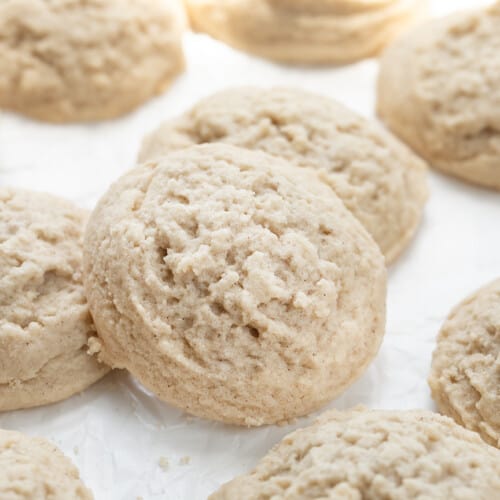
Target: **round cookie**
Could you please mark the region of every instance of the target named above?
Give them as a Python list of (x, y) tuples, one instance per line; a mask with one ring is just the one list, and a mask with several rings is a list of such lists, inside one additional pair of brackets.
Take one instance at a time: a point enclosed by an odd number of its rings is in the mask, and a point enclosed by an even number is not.
[(319, 183), (303, 187), (301, 172), (274, 156), (226, 145), (218, 144), (191, 147), (138, 167), (117, 181), (101, 200), (89, 220), (84, 243), (85, 287), (99, 336), (94, 347), (107, 364), (127, 369), (161, 399), (195, 415), (230, 423), (253, 426), (278, 422), (311, 412), (325, 404), (358, 378), (376, 354), (384, 332), (386, 275), (383, 256), (370, 236), (336, 196)]
[(44, 439), (28, 437), (18, 432), (5, 430), (0, 430), (0, 498), (10, 500), (93, 500), (93, 494), (83, 485), (77, 470), (68, 458), (55, 446)]
[(83, 390), (102, 377), (109, 369), (87, 354), (87, 340), (95, 331), (84, 294), (81, 272), (82, 262), (82, 239), (87, 213), (66, 201), (45, 194), (0, 187), (0, 411), (11, 410), (42, 405), (62, 400)]
[(419, 223), (427, 196), (426, 166), (404, 146), (376, 125), (328, 98), (291, 88), (262, 89), (247, 87), (223, 91), (203, 100), (182, 116), (166, 123), (145, 139), (139, 157), (141, 161), (157, 157), (170, 151), (194, 144), (220, 141), (251, 149), (257, 149), (285, 158), (297, 166), (314, 168), (324, 183), (333, 189), (351, 211), (372, 235), (389, 262), (393, 261), (408, 244), (414, 234)]
[(440, 331), (437, 342), (437, 346), (433, 356), (431, 373), (429, 379), (432, 395), (442, 413), (450, 416), (463, 426), (479, 433), (486, 442), (500, 448), (500, 278), (492, 283), (484, 287), (466, 299), (453, 310)]
[(239, 477), (223, 486), (208, 498), (214, 500), (286, 498), (291, 500), (328, 498), (335, 499), (369, 500), (430, 499), (459, 498), (463, 500), (496, 499), (500, 486), (500, 452), (482, 442), (477, 435), (460, 427), (450, 419), (427, 411), (372, 411), (359, 408), (342, 412), (336, 410), (325, 413), (312, 425), (289, 434), (264, 457), (250, 473)]
[(185, 23), (185, 17), (180, 0), (95, 0), (7, 0), (0, 3), (0, 107), (49, 122), (66, 122), (110, 119), (129, 112), (153, 96), (162, 93), (184, 66), (181, 38)]
[(195, 30), (206, 33), (238, 49), (266, 58), (287, 63), (310, 64), (328, 64), (347, 63), (375, 55), (403, 30), (422, 16), (426, 10), (426, 0), (230, 0), (185, 0), (191, 23)]
[(485, 10), (463, 12), (425, 24), (390, 47), (382, 58), (378, 88), (378, 112), (389, 128), (435, 167), (447, 173), (471, 182), (500, 190), (500, 101), (498, 97), (500, 85), (500, 2)]

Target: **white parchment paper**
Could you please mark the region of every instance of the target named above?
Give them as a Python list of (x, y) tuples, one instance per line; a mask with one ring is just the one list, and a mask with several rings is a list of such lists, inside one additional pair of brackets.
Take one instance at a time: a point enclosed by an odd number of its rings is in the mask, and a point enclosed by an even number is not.
[[(307, 424), (313, 417), (302, 419), (286, 427), (268, 427), (252, 430), (227, 426), (190, 417), (152, 397), (123, 372), (114, 372), (82, 394), (61, 403), (42, 408), (0, 414), (0, 427), (47, 437), (55, 442), (77, 465), (85, 482), (93, 491), (97, 500), (204, 499), (222, 483), (252, 467), (263, 454), (293, 428)], [(204, 36), (187, 34), (185, 41), (188, 69), (165, 95), (149, 102), (136, 112), (120, 120), (90, 125), (54, 126), (35, 122), (9, 114), (0, 114), (0, 183), (51, 192), (71, 199), (90, 209), (110, 183), (134, 164), (141, 137), (165, 119), (181, 112), (201, 97), (231, 85), (254, 84), (262, 86), (291, 85), (331, 96), (367, 116), (373, 115), (377, 66), (375, 60), (335, 69), (305, 69), (280, 66), (239, 53)], [(430, 178), (431, 195), (419, 233), (404, 255), (389, 269), (387, 333), (379, 354), (362, 378), (330, 406), (344, 409), (359, 404), (381, 408), (433, 408), (426, 381), (436, 335), (451, 307), (478, 287), (500, 275), (500, 194), (468, 185), (431, 171)], [(443, 13), (465, 6), (475, 6), (488, 2), (439, 0), (433, 4), (434, 13)]]

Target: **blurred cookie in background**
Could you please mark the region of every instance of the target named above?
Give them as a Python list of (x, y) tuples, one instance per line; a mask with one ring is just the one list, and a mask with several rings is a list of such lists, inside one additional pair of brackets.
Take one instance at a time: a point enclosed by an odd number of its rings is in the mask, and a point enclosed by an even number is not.
[(470, 182), (500, 190), (500, 2), (485, 9), (462, 12), (423, 24), (413, 32), (404, 36), (388, 49), (382, 58), (378, 86), (378, 113), (390, 129), (437, 169)]
[(334, 64), (347, 63), (375, 55), (402, 31), (425, 15), (427, 8), (427, 0), (218, 0), (185, 0), (192, 27), (197, 31), (205, 33), (235, 48), (266, 58), (285, 63), (300, 64)]
[(57, 122), (91, 121), (115, 118), (132, 110), (148, 99), (164, 91), (185, 67), (181, 39), (185, 26), (185, 16), (181, 0), (95, 0), (88, 2), (73, 0), (11, 0), (0, 3), (0, 107), (44, 121)]

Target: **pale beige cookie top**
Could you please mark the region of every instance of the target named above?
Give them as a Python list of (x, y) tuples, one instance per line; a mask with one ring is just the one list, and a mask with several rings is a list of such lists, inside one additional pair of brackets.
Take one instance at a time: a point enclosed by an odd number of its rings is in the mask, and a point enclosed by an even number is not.
[(75, 467), (67, 457), (54, 445), (42, 438), (33, 438), (14, 431), (0, 430), (0, 499), (5, 500), (93, 500), (93, 494), (84, 486)]
[(231, 500), (239, 497), (248, 500), (285, 499), (289, 500), (322, 499), (374, 500), (431, 499), (492, 500), (497, 498), (500, 487), (500, 452), (481, 441), (475, 434), (460, 427), (450, 419), (427, 411), (390, 411), (356, 409), (342, 412), (336, 410), (325, 413), (312, 425), (289, 434), (264, 457), (251, 472), (235, 479), (210, 496), (210, 500)]
[(109, 369), (87, 354), (87, 340), (95, 331), (84, 295), (81, 272), (82, 262), (82, 236), (87, 213), (68, 202), (49, 195), (16, 189), (0, 187), (0, 411), (37, 406), (61, 400), (81, 391), (103, 376)]
[(389, 48), (382, 59), (378, 90), (378, 113), (392, 130), (437, 168), (474, 183), (500, 189), (500, 57), (500, 2), (489, 9), (463, 12), (425, 24)]
[(429, 382), (433, 397), (437, 403), (440, 411), (452, 417), (460, 424), (479, 433), (487, 443), (500, 448), (500, 278), (475, 293), (462, 302), (453, 310), (441, 329), (434, 354)]
[(192, 26), (195, 30), (206, 33), (236, 48), (267, 58), (288, 63), (311, 64), (327, 64), (346, 63), (375, 55), (399, 33), (426, 13), (427, 0), (243, 0), (185, 0)]
[(86, 292), (100, 338), (96, 345), (102, 359), (113, 366), (127, 369), (161, 398), (195, 415), (237, 424), (258, 425), (278, 422), (314, 411), (341, 392), (359, 376), (377, 352), (384, 331), (386, 274), (383, 257), (373, 240), (337, 197), (321, 184), (304, 187), (300, 171), (274, 156), (221, 144), (192, 147), (138, 167), (117, 181), (100, 201), (90, 219), (85, 238), (84, 259)]
[(0, 3), (0, 107), (25, 114), (38, 119), (54, 122), (83, 121), (114, 118), (130, 111), (151, 97), (162, 92), (184, 67), (181, 38), (186, 18), (179, 0), (54, 0), (5, 0)]
[(223, 91), (203, 100), (182, 116), (167, 122), (144, 140), (139, 157), (141, 161), (160, 156), (172, 150), (199, 143), (224, 142), (252, 149), (257, 149), (285, 158), (300, 167), (309, 167), (318, 173), (322, 181), (332, 188), (376, 240), (389, 263), (408, 245), (419, 223), (427, 196), (426, 165), (405, 147), (375, 124), (349, 110), (333, 100), (296, 89), (286, 88), (263, 89), (244, 87)]

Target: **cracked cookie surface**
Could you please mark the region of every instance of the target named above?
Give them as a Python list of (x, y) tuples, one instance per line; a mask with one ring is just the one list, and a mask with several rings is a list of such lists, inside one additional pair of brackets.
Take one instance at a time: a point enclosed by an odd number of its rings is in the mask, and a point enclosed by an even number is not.
[(500, 60), (498, 56), (500, 49), (500, 1), (487, 9), (463, 12), (424, 24), (413, 32), (397, 41), (382, 57), (378, 88), (378, 113), (392, 131), (400, 137), (438, 169), (471, 182), (500, 190)]
[(151, 97), (162, 92), (184, 67), (181, 39), (185, 18), (179, 0), (78, 0), (8, 0), (0, 2), (0, 107), (46, 121), (55, 122), (86, 121), (108, 119), (127, 113)]
[(31, 407), (59, 401), (81, 391), (103, 376), (109, 369), (87, 354), (87, 340), (95, 331), (84, 294), (82, 280), (82, 239), (87, 213), (64, 200), (40, 193), (1, 187), (0, 192), (0, 411)]
[(428, 193), (426, 165), (405, 147), (375, 124), (328, 98), (291, 88), (264, 89), (243, 87), (223, 91), (204, 99), (180, 117), (166, 122), (144, 140), (139, 159), (144, 161), (193, 144), (220, 142), (262, 151), (278, 156), (319, 175), (321, 181), (334, 191), (374, 238), (389, 262), (393, 261), (409, 243), (419, 224)]
[(433, 355), (432, 366), (429, 382), (433, 397), (437, 403), (440, 411), (452, 417), (460, 424), (479, 433), (487, 443), (500, 448), (500, 278), (467, 298), (454, 309), (444, 324), (439, 334), (436, 349)]
[(78, 471), (68, 458), (54, 445), (45, 439), (28, 437), (18, 432), (0, 429), (0, 498), (7, 500), (93, 500), (93, 495), (84, 485), (80, 479)]
[(99, 335), (94, 347), (106, 363), (127, 369), (160, 398), (198, 416), (244, 425), (260, 425), (289, 419), (316, 410), (351, 384), (364, 370), (377, 352), (384, 331), (386, 274), (383, 257), (372, 238), (329, 189), (310, 180), (307, 189), (301, 181), (301, 172), (277, 157), (227, 145), (215, 144), (191, 147), (137, 167), (114, 184), (91, 215), (85, 238), (84, 259), (86, 292)]
[(325, 498), (354, 500), (454, 498), (469, 500), (496, 498), (500, 485), (500, 451), (483, 443), (476, 434), (462, 428), (448, 418), (426, 411), (397, 411), (365, 410), (360, 408), (347, 411), (328, 411), (312, 425), (289, 434), (266, 455), (249, 474), (238, 477), (210, 496), (210, 500), (230, 500), (236, 498), (267, 500), (282, 498), (296, 500)]
[(425, 14), (427, 1), (423, 0), (261, 0), (185, 0), (191, 23), (195, 30), (206, 33), (236, 48), (262, 57), (287, 63), (310, 64), (329, 64), (346, 63), (375, 55), (399, 33)]

